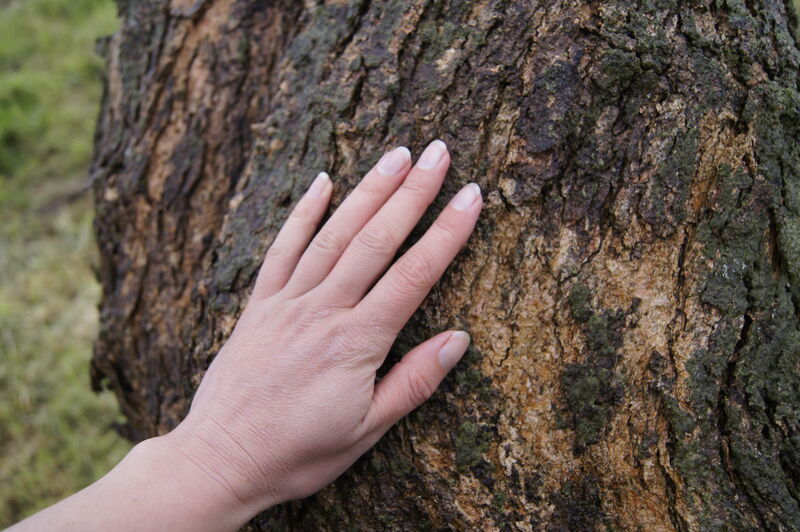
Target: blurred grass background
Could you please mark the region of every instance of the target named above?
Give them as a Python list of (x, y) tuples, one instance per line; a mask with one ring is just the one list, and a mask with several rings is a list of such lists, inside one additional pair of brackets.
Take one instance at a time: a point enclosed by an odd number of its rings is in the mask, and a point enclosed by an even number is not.
[(90, 266), (97, 260), (92, 231), (92, 200), (85, 188), (94, 126), (101, 96), (103, 64), (94, 51), (95, 38), (112, 33), (116, 27), (116, 7), (113, 0), (0, 0), (0, 529), (91, 483), (122, 458), (130, 446), (109, 427), (118, 417), (118, 408), (111, 394), (94, 395), (90, 390), (88, 366), (92, 342), (97, 330), (97, 306), (100, 290)]

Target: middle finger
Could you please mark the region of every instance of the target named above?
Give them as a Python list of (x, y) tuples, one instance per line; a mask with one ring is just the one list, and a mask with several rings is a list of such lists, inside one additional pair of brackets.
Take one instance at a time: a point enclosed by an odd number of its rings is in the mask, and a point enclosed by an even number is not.
[(380, 209), (354, 237), (326, 279), (320, 284), (319, 289), (328, 292), (339, 305), (355, 305), (392, 259), (400, 245), (418, 222), (439, 191), (450, 162), (450, 158), (445, 143), (436, 139), (425, 150), (402, 184)]
[(408, 173), (411, 157), (407, 147), (398, 147), (384, 155), (340, 205), (314, 237), (300, 259), (283, 291), (288, 297), (298, 297), (316, 286), (328, 275), (346, 247), (352, 239), (396, 190)]

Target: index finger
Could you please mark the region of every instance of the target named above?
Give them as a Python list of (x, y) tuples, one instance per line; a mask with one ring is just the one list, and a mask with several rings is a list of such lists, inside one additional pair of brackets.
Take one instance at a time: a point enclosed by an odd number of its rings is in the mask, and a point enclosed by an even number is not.
[(432, 287), (439, 279), (470, 235), (475, 225), (482, 206), (482, 200), (479, 186), (473, 182), (462, 188), (453, 198), (424, 235), (399, 259), (389, 269), (384, 275), (355, 307), (355, 311), (371, 317), (370, 321), (388, 330), (399, 332), (424, 299)]

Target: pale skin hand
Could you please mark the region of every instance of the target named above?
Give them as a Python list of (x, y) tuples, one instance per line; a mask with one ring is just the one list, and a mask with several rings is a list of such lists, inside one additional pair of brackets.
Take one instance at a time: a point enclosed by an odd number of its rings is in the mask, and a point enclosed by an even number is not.
[(444, 331), (411, 350), (376, 384), (376, 375), (396, 336), (469, 237), (483, 204), (479, 187), (471, 183), (460, 190), (420, 240), (392, 265), (395, 253), (439, 191), (451, 159), (443, 142), (435, 141), (428, 146), (412, 169), (409, 151), (402, 147), (386, 153), (315, 235), (317, 227), (329, 203), (333, 186), (326, 174), (320, 174), (299, 201), (268, 251), (249, 301), (232, 334), (205, 374), (185, 420), (171, 433), (139, 443), (117, 467), (93, 485), (15, 526), (13, 530), (69, 529), (94, 530), (234, 530), (261, 511), (280, 502), (311, 495), (338, 477), (395, 423), (427, 399), (466, 350), (470, 338), (462, 331)]

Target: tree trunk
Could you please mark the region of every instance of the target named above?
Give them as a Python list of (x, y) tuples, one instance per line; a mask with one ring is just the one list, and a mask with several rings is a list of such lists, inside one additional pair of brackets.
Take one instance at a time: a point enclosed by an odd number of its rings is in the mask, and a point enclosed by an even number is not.
[(800, 530), (800, 51), (793, 36), (795, 17), (789, 0), (608, 1), (440, 0), (373, 2), (369, 0), (119, 0), (122, 26), (103, 46), (109, 66), (106, 96), (98, 127), (94, 165), (103, 321), (93, 360), (93, 384), (113, 389), (128, 420), (127, 434), (135, 440), (166, 432), (185, 415), (194, 389), (242, 310), (265, 250), (310, 179), (323, 168), (334, 177), (336, 206), (384, 149), (403, 143), (417, 153), (431, 138), (443, 138), (454, 159), (441, 196), (422, 223), (426, 227), (451, 194), (469, 180), (480, 183), (487, 202), (473, 238), (395, 343), (387, 365), (418, 342), (448, 327), (466, 328), (475, 342), (467, 357), (432, 400), (392, 430), (344, 476), (315, 496), (265, 512), (250, 525), (253, 530)]

